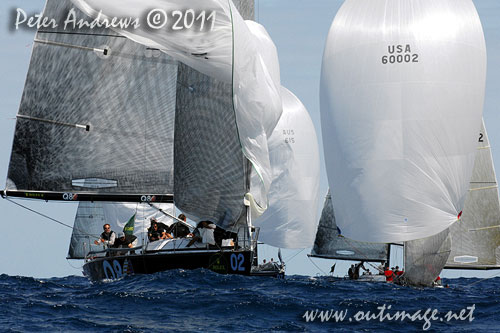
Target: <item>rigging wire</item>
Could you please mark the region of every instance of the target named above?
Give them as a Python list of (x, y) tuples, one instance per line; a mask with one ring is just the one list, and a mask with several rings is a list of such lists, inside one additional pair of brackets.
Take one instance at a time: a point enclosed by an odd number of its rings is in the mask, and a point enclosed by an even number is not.
[(475, 284), (483, 281), (486, 280), (496, 277), (499, 275), (500, 275), (500, 272), (497, 273), (492, 276), (485, 278), (481, 279), (470, 284), (467, 286), (471, 286)]
[(289, 262), (291, 260), (303, 251), (306, 250), (304, 249), (306, 248), (302, 249), (294, 255), (291, 257), (285, 260), (285, 262)]
[(85, 235), (97, 238), (101, 237), (99, 236), (87, 233), (78, 229), (74, 228), (74, 227), (64, 223), (49, 216), (39, 212), (35, 210), (16, 202), (6, 197), (5, 196), (5, 200), (6, 200), (27, 210), (39, 215), (43, 217), (73, 230), (75, 230)]
[(316, 265), (312, 259), (308, 256), (307, 257), (315, 267), (321, 271), (324, 275), (328, 275), (328, 273), (327, 273), (320, 268), (320, 267)]
[(73, 268), (74, 269), (82, 269), (83, 267), (83, 265), (74, 266), (70, 261), (71, 260), (67, 258), (66, 260), (69, 266)]

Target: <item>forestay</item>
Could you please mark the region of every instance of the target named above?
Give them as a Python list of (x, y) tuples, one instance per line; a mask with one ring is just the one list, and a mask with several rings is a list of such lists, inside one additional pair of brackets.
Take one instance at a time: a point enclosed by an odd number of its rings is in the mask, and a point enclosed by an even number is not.
[(391, 243), (427, 237), (444, 230), (454, 223), (463, 208), (474, 161), (477, 135), (481, 122), (486, 70), (486, 54), (484, 37), (478, 15), (471, 0), (346, 0), (331, 25), (324, 53), (320, 88), (322, 128), (328, 177), (334, 203), (337, 223), (345, 237), (361, 241)]
[(491, 147), (483, 121), (482, 129), (479, 133), (474, 167), (468, 195), (465, 202), (463, 213), (459, 221), (450, 227), (452, 242), (451, 252), (445, 268), (469, 269), (485, 269), (500, 268), (500, 206), (497, 180), (492, 158)]
[(322, 258), (361, 261), (383, 262), (388, 260), (388, 244), (371, 243), (355, 241), (342, 236), (341, 232), (336, 223), (335, 214), (330, 191), (330, 189), (326, 196), (314, 243), (314, 246), (311, 252), (311, 257), (318, 257)]

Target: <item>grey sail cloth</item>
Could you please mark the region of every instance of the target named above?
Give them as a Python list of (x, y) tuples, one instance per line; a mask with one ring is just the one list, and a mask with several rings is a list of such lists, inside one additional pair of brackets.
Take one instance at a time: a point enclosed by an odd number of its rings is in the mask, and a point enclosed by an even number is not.
[(433, 236), (422, 239), (405, 242), (405, 257), (404, 280), (408, 285), (419, 286), (431, 286), (439, 275), (445, 265), (450, 253), (452, 241), (449, 229), (447, 229)]
[(475, 162), (468, 195), (466, 199), (461, 218), (449, 228), (453, 242), (450, 256), (444, 268), (477, 269), (500, 268), (500, 217), (500, 207), (498, 185), (493, 164), (490, 144), (483, 121), (478, 140), (478, 149), (476, 153)]
[(228, 227), (244, 213), (243, 198), (247, 191), (246, 182), (246, 160), (243, 155), (237, 132), (235, 114), (232, 107), (231, 86), (215, 80), (184, 65), (179, 65), (174, 153), (176, 162), (174, 189), (176, 206), (183, 211), (204, 220), (210, 220), (224, 228)]
[(342, 237), (336, 224), (333, 205), (330, 192), (329, 190), (326, 196), (313, 248), (310, 256), (334, 259), (353, 260), (376, 261), (387, 261), (388, 251), (388, 244), (383, 244), (359, 242)]
[(68, 259), (83, 259), (92, 248), (92, 243), (99, 238), (103, 230), (103, 224), (107, 223), (103, 209), (104, 203), (100, 202), (80, 202), (77, 211), (74, 223), (68, 255)]
[(255, 1), (253, 0), (233, 0), (233, 3), (238, 10), (242, 17), (246, 20), (254, 20), (255, 18)]
[[(18, 117), (6, 189), (31, 191), (84, 192), (116, 194), (156, 193), (173, 194), (176, 206), (192, 216), (210, 220), (225, 228), (233, 226), (245, 212), (243, 197), (247, 190), (248, 166), (240, 145), (233, 106), (231, 85), (220, 83), (174, 61), (165, 53), (147, 48), (106, 29), (89, 29), (64, 31), (60, 28), (46, 32), (38, 31)], [(47, 0), (45, 16), (54, 17), (65, 17), (72, 6), (69, 0)], [(253, 18), (253, 1), (236, 1), (245, 18)], [(66, 124), (88, 125), (90, 129), (70, 127)], [(89, 19), (75, 8), (78, 19)]]
[[(36, 35), (29, 69), (18, 115), (37, 119), (27, 119), (18, 117), (8, 175), (7, 189), (42, 191), (75, 191), (79, 189), (71, 185), (73, 180), (93, 178), (114, 181), (116, 186), (91, 188), (94, 193), (173, 193), (173, 156), (177, 63), (165, 54), (158, 52), (154, 55), (152, 51), (109, 30), (99, 29), (63, 30), (62, 24), (56, 29), (40, 29)], [(69, 0), (48, 0), (45, 9), (46, 17), (65, 17), (72, 6)], [(61, 123), (89, 125), (91, 130), (66, 126)], [(84, 14), (75, 9), (79, 18), (87, 18)], [(107, 55), (94, 49), (108, 49)]]

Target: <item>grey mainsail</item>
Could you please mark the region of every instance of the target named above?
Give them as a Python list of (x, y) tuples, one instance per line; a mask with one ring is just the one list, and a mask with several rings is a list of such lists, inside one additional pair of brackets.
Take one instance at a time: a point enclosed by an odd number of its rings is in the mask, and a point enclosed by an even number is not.
[(333, 259), (352, 260), (360, 260), (378, 262), (387, 261), (388, 253), (388, 244), (370, 243), (356, 241), (348, 239), (342, 236), (336, 224), (333, 205), (330, 192), (328, 190), (322, 212), (313, 248), (311, 254), (312, 257), (317, 257)]
[(449, 228), (453, 242), (450, 256), (444, 268), (469, 269), (500, 269), (500, 206), (497, 180), (493, 163), (490, 145), (483, 119), (482, 126), (478, 141), (478, 145), (472, 177), (470, 183), (470, 188), (461, 218)]
[(246, 160), (243, 155), (237, 134), (235, 115), (232, 108), (232, 98), (230, 85), (217, 81), (190, 68), (179, 64), (176, 118), (176, 127), (174, 151), (176, 165), (174, 186), (175, 200), (177, 207), (182, 210), (203, 219), (218, 221), (220, 226), (228, 227), (227, 222), (238, 218), (244, 213), (243, 198), (247, 190), (246, 176), (247, 168)]
[(450, 250), (452, 245), (452, 240), (450, 236), (449, 229), (447, 229), (433, 236), (421, 239), (405, 242), (405, 268), (404, 279), (406, 284), (417, 286), (431, 286), (442, 270), (450, 254)]
[[(67, 30), (61, 27), (47, 31), (40, 29), (37, 33), (17, 121), (6, 190), (34, 199), (79, 200), (140, 201), (173, 202), (186, 213), (201, 219), (209, 219), (226, 228), (232, 226), (245, 215), (244, 196), (248, 189), (248, 163), (241, 149), (233, 106), (231, 85), (219, 82), (175, 61), (163, 52), (143, 46), (104, 28)], [(44, 14), (50, 17), (65, 17), (71, 8), (71, 1), (47, 0)], [(244, 18), (253, 18), (253, 1), (235, 1)], [(77, 19), (89, 19), (80, 10), (73, 8)]]
[[(84, 192), (90, 189), (78, 185), (84, 185), (86, 179), (97, 179), (96, 184), (91, 189), (92, 193), (150, 193), (173, 194), (173, 157), (177, 64), (166, 54), (153, 51), (118, 35), (112, 31), (98, 28), (92, 29), (65, 30), (62, 25), (50, 30), (39, 29), (36, 35), (31, 60), (16, 124), (16, 128), (8, 174), (7, 190), (55, 192)], [(72, 7), (70, 1), (48, 0), (44, 12), (49, 17), (64, 17)], [(85, 18), (84, 14), (75, 9), (78, 18)], [(83, 128), (69, 126), (82, 124)]]

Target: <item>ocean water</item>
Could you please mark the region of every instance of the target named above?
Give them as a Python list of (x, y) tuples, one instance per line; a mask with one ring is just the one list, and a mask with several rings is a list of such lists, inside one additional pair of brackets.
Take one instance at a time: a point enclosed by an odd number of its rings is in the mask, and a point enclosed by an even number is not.
[[(47, 279), (0, 275), (0, 332), (37, 331), (156, 332), (190, 332), (194, 331), (225, 332), (252, 332), (273, 331), (294, 332), (325, 331), (366, 332), (375, 331), (394, 332), (422, 330), (456, 332), (500, 332), (500, 278), (481, 281), (477, 279), (448, 279), (449, 288), (435, 288), (419, 289), (380, 283), (369, 283), (346, 281), (336, 281), (326, 277), (289, 276), (284, 280), (270, 278), (220, 275), (207, 270), (173, 270), (152, 275), (130, 276), (113, 282), (91, 283), (85, 278), (73, 276)], [(343, 321), (340, 316), (337, 322), (326, 310), (341, 311), (346, 314)], [(394, 316), (403, 310), (409, 315), (403, 319)], [(307, 320), (305, 313), (312, 310), (307, 314), (316, 316)], [(435, 319), (431, 318), (435, 309)]]

